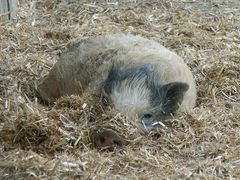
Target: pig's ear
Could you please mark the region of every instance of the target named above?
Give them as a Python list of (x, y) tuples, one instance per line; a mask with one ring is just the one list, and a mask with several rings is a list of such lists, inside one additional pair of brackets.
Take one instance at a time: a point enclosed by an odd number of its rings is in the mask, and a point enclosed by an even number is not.
[(178, 110), (179, 106), (182, 102), (185, 94), (188, 89), (189, 89), (189, 85), (185, 83), (179, 82), (174, 82), (162, 86), (161, 89), (161, 94), (163, 94), (164, 95), (162, 101), (163, 101), (162, 106), (162, 111), (167, 114), (174, 113)]

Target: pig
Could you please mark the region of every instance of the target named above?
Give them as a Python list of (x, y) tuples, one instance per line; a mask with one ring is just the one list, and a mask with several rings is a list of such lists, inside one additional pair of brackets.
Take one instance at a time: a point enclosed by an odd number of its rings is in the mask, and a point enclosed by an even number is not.
[(121, 33), (116, 33), (91, 37), (69, 46), (68, 50), (62, 54), (47, 76), (43, 79), (38, 88), (41, 98), (48, 103), (52, 103), (62, 96), (74, 94), (81, 95), (85, 92), (91, 90), (95, 90), (101, 93), (105, 104), (112, 104), (115, 109), (129, 118), (140, 123), (144, 131), (148, 132), (154, 127), (169, 119), (175, 114), (179, 112), (188, 112), (192, 110), (195, 105), (196, 99), (196, 88), (193, 76), (189, 68), (181, 57), (155, 41), (136, 35)]

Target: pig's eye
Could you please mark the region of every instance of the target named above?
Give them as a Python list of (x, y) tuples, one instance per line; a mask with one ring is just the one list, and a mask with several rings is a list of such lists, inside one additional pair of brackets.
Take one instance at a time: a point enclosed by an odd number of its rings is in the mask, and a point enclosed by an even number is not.
[(145, 114), (144, 113), (143, 118), (148, 119), (152, 117), (152, 114)]

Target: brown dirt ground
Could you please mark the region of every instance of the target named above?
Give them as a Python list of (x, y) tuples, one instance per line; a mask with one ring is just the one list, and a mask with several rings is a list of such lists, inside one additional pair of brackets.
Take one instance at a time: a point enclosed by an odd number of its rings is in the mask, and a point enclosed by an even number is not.
[[(45, 0), (37, 1), (20, 0), (17, 18), (13, 21), (1, 24), (0, 29), (0, 173), (1, 179), (76, 179), (80, 178), (87, 179), (160, 179), (193, 179), (197, 178), (206, 179), (240, 179), (240, 25), (240, 4), (238, 0), (206, 0), (129, 1), (111, 1)], [(81, 40), (90, 36), (122, 31), (137, 34), (157, 41), (176, 52), (188, 63), (195, 77), (198, 91), (197, 105), (192, 113), (182, 114), (166, 124), (167, 128), (158, 129), (147, 135), (141, 135), (130, 121), (110, 109), (104, 111), (98, 103), (98, 97), (93, 95), (63, 97), (52, 107), (47, 107), (40, 104), (36, 91), (37, 85), (40, 79), (47, 74), (59, 55), (66, 48), (67, 44)], [(123, 149), (116, 149), (112, 152), (100, 152), (91, 146), (91, 133), (99, 127), (109, 127), (117, 131), (131, 143)]]

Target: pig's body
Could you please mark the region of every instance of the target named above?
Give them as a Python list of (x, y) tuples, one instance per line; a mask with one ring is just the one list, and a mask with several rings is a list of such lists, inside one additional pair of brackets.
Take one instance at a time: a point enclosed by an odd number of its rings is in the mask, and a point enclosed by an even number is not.
[[(196, 99), (196, 92), (195, 83), (191, 72), (183, 60), (177, 55), (156, 42), (142, 37), (126, 34), (112, 34), (101, 36), (93, 37), (76, 44), (69, 48), (69, 51), (63, 54), (47, 76), (39, 86), (39, 90), (40, 94), (44, 100), (51, 102), (63, 95), (80, 94), (84, 91), (90, 89), (95, 89), (104, 93), (111, 102), (115, 105), (116, 109), (127, 114), (126, 109), (133, 108), (133, 110), (130, 114), (141, 114), (155, 104), (151, 109), (152, 112), (164, 104), (152, 103), (150, 101), (156, 101), (157, 96), (162, 96), (160, 91), (156, 90), (169, 83), (178, 82), (186, 86), (179, 88), (179, 91), (169, 93), (175, 95), (183, 90), (182, 96), (178, 101), (179, 106), (173, 110), (188, 111), (194, 107)], [(165, 92), (164, 97), (167, 96)], [(149, 99), (151, 94), (151, 100)]]

